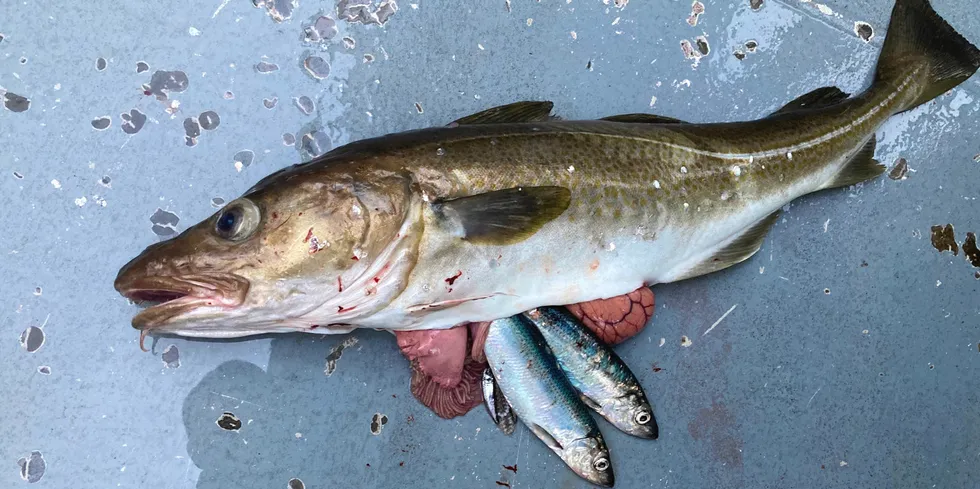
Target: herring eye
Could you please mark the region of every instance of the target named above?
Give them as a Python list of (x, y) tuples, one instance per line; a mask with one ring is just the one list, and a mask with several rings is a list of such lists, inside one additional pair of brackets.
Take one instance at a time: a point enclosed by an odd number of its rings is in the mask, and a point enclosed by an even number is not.
[(634, 418), (637, 423), (643, 425), (647, 424), (651, 419), (651, 414), (645, 411), (641, 411), (636, 414)]
[(215, 224), (215, 231), (218, 236), (224, 239), (235, 241), (243, 240), (251, 235), (258, 226), (260, 219), (260, 211), (254, 203), (246, 199), (240, 199), (229, 204), (217, 217)]
[(593, 462), (594, 468), (599, 471), (606, 471), (609, 467), (609, 461), (605, 457), (601, 457), (597, 459)]

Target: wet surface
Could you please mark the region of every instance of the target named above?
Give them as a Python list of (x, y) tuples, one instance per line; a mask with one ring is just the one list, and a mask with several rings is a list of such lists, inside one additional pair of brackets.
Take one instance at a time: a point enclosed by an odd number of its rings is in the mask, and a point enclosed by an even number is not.
[(28, 457), (21, 458), (17, 462), (20, 468), (20, 475), (21, 479), (29, 483), (36, 483), (41, 481), (45, 473), (46, 467), (46, 463), (40, 451), (32, 451)]
[(107, 116), (103, 116), (92, 120), (91, 123), (92, 127), (98, 130), (103, 130), (108, 129), (111, 125), (111, 118)]
[(890, 179), (895, 180), (902, 180), (906, 179), (909, 169), (907, 160), (904, 158), (899, 158), (894, 165), (888, 174)]
[[(693, 2), (509, 2), (402, 1), (382, 26), (371, 19), (383, 2), (362, 0), (368, 22), (340, 18), (336, 2), (285, 2), (290, 17), (276, 23), (266, 2), (216, 0), (177, 10), (167, 3), (144, 2), (118, 9), (79, 3), (77, 15), (46, 11), (35, 2), (4, 4), (0, 48), (0, 202), (0, 268), (3, 272), (0, 402), (3, 461), (0, 487), (62, 487), (283, 488), (294, 477), (308, 487), (496, 487), (501, 480), (515, 488), (588, 488), (521, 424), (509, 438), (496, 429), (481, 408), (447, 422), (422, 407), (412, 394), (411, 371), (388, 333), (363, 330), (328, 371), (328, 358), (350, 335), (285, 334), (227, 341), (158, 336), (153, 353), (140, 353), (130, 318), (141, 309), (113, 292), (115, 273), (137, 253), (207, 217), (266, 175), (354, 140), (436, 125), (513, 100), (554, 100), (556, 114), (571, 119), (647, 111), (694, 121), (730, 121), (761, 117), (809, 89), (832, 85), (856, 94), (869, 82), (888, 24), (891, 1), (825, 2), (835, 16), (799, 0), (708, 2), (692, 27)], [(900, 157), (913, 167), (900, 182), (882, 178), (869, 184), (815, 194), (791, 205), (755, 257), (731, 269), (699, 279), (656, 286), (656, 314), (645, 330), (615, 347), (654, 401), (663, 433), (657, 442), (631, 439), (601, 423), (621, 487), (968, 487), (980, 478), (980, 469), (967, 454), (980, 452), (975, 393), (979, 391), (977, 271), (971, 263), (967, 232), (980, 230), (973, 128), (980, 127), (980, 82), (972, 80), (936, 101), (892, 120), (880, 132), (876, 158), (891, 168)], [(967, 37), (980, 40), (980, 21), (971, 2), (935, 1), (936, 7)], [(953, 223), (960, 254), (932, 248), (931, 225)], [(29, 485), (20, 475), (36, 449), (50, 465), (39, 483)], [(129, 137), (118, 114), (136, 109), (147, 118), (138, 134)], [(21, 345), (20, 335), (33, 325), (47, 338), (33, 354)], [(329, 76), (318, 81), (302, 65), (312, 55), (330, 63)], [(699, 35), (710, 45), (695, 68), (678, 47), (683, 38), (700, 54)], [(149, 91), (156, 71), (185, 73), (186, 89), (179, 75)], [(185, 147), (187, 118), (200, 125), (195, 147)], [(180, 368), (168, 368), (163, 356), (171, 344), (179, 350)], [(236, 432), (215, 425), (225, 411), (240, 421)], [(251, 149), (252, 165), (234, 170), (235, 153)], [(875, 27), (866, 43), (853, 30), (858, 20)], [(378, 436), (369, 434), (375, 412), (389, 418)], [(316, 103), (309, 115), (293, 104), (302, 95)], [(221, 114), (218, 128), (208, 132), (205, 111)], [(25, 98), (22, 112), (11, 112), (9, 93)], [(307, 31), (322, 17), (322, 36), (314, 42)], [(111, 116), (110, 128), (99, 132), (90, 122)], [(267, 74), (255, 69), (262, 61), (280, 66)], [(146, 222), (159, 208), (172, 216)], [(704, 335), (736, 303), (738, 308)]]
[(189, 85), (189, 80), (187, 74), (182, 71), (166, 71), (160, 70), (153, 74), (149, 84), (143, 86), (144, 90), (150, 94), (154, 95), (161, 101), (169, 99), (171, 93), (180, 93), (185, 91)]
[(303, 63), (305, 69), (313, 78), (322, 80), (328, 77), (330, 72), (330, 64), (320, 56), (309, 56)]
[(300, 110), (303, 114), (308, 115), (312, 114), (315, 109), (315, 104), (313, 100), (309, 97), (304, 95), (296, 98), (294, 98), (294, 103)]
[(127, 134), (132, 135), (139, 133), (143, 128), (147, 120), (147, 116), (138, 109), (133, 108), (127, 113), (120, 114), (121, 126), (122, 131)]
[(163, 352), (161, 355), (161, 359), (167, 368), (180, 368), (180, 359), (179, 350), (176, 345), (169, 345)]
[(33, 353), (39, 350), (44, 345), (45, 337), (43, 330), (35, 326), (31, 326), (21, 333), (20, 340), (21, 346), (29, 353)]
[(4, 92), (0, 91), (4, 100), (4, 105), (5, 109), (14, 112), (25, 112), (30, 109), (31, 102), (29, 98), (10, 92)]
[(180, 220), (176, 213), (157, 208), (155, 212), (150, 217), (150, 221), (152, 225), (152, 230), (154, 234), (165, 237), (177, 234), (176, 227)]

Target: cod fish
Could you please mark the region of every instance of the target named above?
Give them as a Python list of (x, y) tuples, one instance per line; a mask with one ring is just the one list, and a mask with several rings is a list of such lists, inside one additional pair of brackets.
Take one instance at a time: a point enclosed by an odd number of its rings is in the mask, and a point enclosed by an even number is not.
[(980, 51), (937, 15), (927, 0), (897, 0), (871, 85), (853, 97), (834, 87), (818, 88), (768, 116), (746, 122), (690, 123), (651, 114), (629, 114), (582, 121), (552, 120), (550, 102), (520, 102), (465, 117), (450, 125), (410, 131), (354, 142), (313, 160), (274, 173), (206, 219), (165, 242), (152, 245), (120, 269), (114, 288), (130, 299), (164, 301), (135, 315), (132, 325), (143, 332), (221, 338), (280, 332), (344, 333), (360, 327), (393, 330), (445, 329), (463, 323), (504, 319), (538, 307), (576, 303), (622, 295), (643, 287), (705, 275), (740, 263), (756, 253), (784, 204), (811, 193), (855, 184), (879, 176), (885, 168), (873, 159), (876, 129), (895, 114), (918, 107), (969, 79), (980, 66)]
[(585, 404), (600, 414), (618, 429), (628, 434), (642, 438), (653, 439), (658, 438), (658, 428), (653, 411), (640, 384), (632, 372), (611, 348), (604, 344), (574, 316), (562, 307), (541, 307), (523, 313), (538, 329), (554, 354), (560, 367)]
[(488, 331), (485, 347), (486, 351), (494, 353), (486, 358), (504, 397), (520, 420), (543, 442), (560, 457), (574, 473), (594, 484), (612, 488), (615, 479), (607, 447), (595, 421), (561, 371), (544, 338), (534, 325), (521, 315), (492, 321)]

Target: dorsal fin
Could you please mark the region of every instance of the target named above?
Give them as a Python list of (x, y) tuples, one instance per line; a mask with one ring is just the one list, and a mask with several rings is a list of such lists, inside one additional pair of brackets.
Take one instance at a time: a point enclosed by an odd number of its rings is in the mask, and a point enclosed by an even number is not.
[(841, 187), (845, 187), (874, 178), (884, 172), (886, 168), (873, 158), (876, 147), (876, 135), (872, 135), (871, 139), (844, 164), (836, 176), (829, 182), (822, 187), (825, 189)]
[(815, 109), (829, 107), (847, 99), (850, 95), (833, 86), (829, 86), (816, 89), (801, 96), (791, 101), (770, 115), (771, 116), (809, 109)]
[(734, 239), (703, 262), (697, 265), (676, 280), (703, 275), (727, 268), (748, 259), (758, 251), (763, 243), (766, 236), (780, 215), (780, 211), (776, 211), (756, 223)]
[(652, 114), (638, 113), (615, 115), (601, 118), (600, 120), (615, 122), (632, 123), (677, 123), (681, 124), (686, 122), (681, 120), (669, 117)]
[(548, 120), (554, 104), (549, 101), (522, 101), (495, 107), (458, 119), (449, 125), (465, 125), (526, 122), (543, 122)]
[(504, 245), (517, 243), (531, 236), (546, 224), (560, 216), (569, 206), (572, 194), (568, 188), (556, 186), (542, 186), (540, 187), (523, 187), (506, 189), (449, 200), (433, 202), (432, 209), (441, 222), (464, 240), (476, 244)]

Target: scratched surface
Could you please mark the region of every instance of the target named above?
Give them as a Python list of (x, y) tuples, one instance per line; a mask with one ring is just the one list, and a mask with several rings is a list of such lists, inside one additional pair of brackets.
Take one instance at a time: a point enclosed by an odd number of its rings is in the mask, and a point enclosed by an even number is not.
[[(142, 248), (203, 218), (270, 172), (352, 140), (451, 121), (487, 107), (522, 99), (553, 100), (560, 115), (578, 119), (645, 110), (697, 122), (758, 118), (807, 90), (834, 83), (852, 93), (868, 83), (892, 4), (887, 0), (807, 2), (796, 0), (706, 2), (695, 20), (689, 0), (615, 2), (607, 0), (454, 2), (429, 0), (352, 8), (353, 2), (266, 0), (178, 2), (61, 2), (62, 7), (6, 1), (0, 11), (0, 300), (0, 486), (214, 488), (430, 487), (587, 487), (522, 426), (511, 438), (496, 431), (481, 408), (451, 422), (434, 417), (411, 398), (408, 367), (388, 333), (358, 332), (348, 337), (282, 336), (240, 341), (156, 340), (152, 354), (140, 353), (129, 319), (136, 309), (111, 289), (116, 270)], [(904, 179), (882, 178), (861, 186), (814, 195), (793, 203), (755, 258), (728, 271), (656, 289), (657, 311), (649, 328), (619, 349), (655, 402), (662, 437), (655, 442), (631, 439), (602, 422), (620, 487), (960, 487), (980, 479), (980, 350), (980, 283), (963, 253), (939, 252), (930, 243), (931, 226), (950, 224), (961, 247), (967, 231), (979, 232), (980, 79), (975, 78), (936, 102), (890, 121), (879, 133), (878, 158), (890, 168), (900, 156), (908, 162)], [(980, 14), (970, 2), (935, 0), (936, 9), (967, 37), (980, 42)]]

